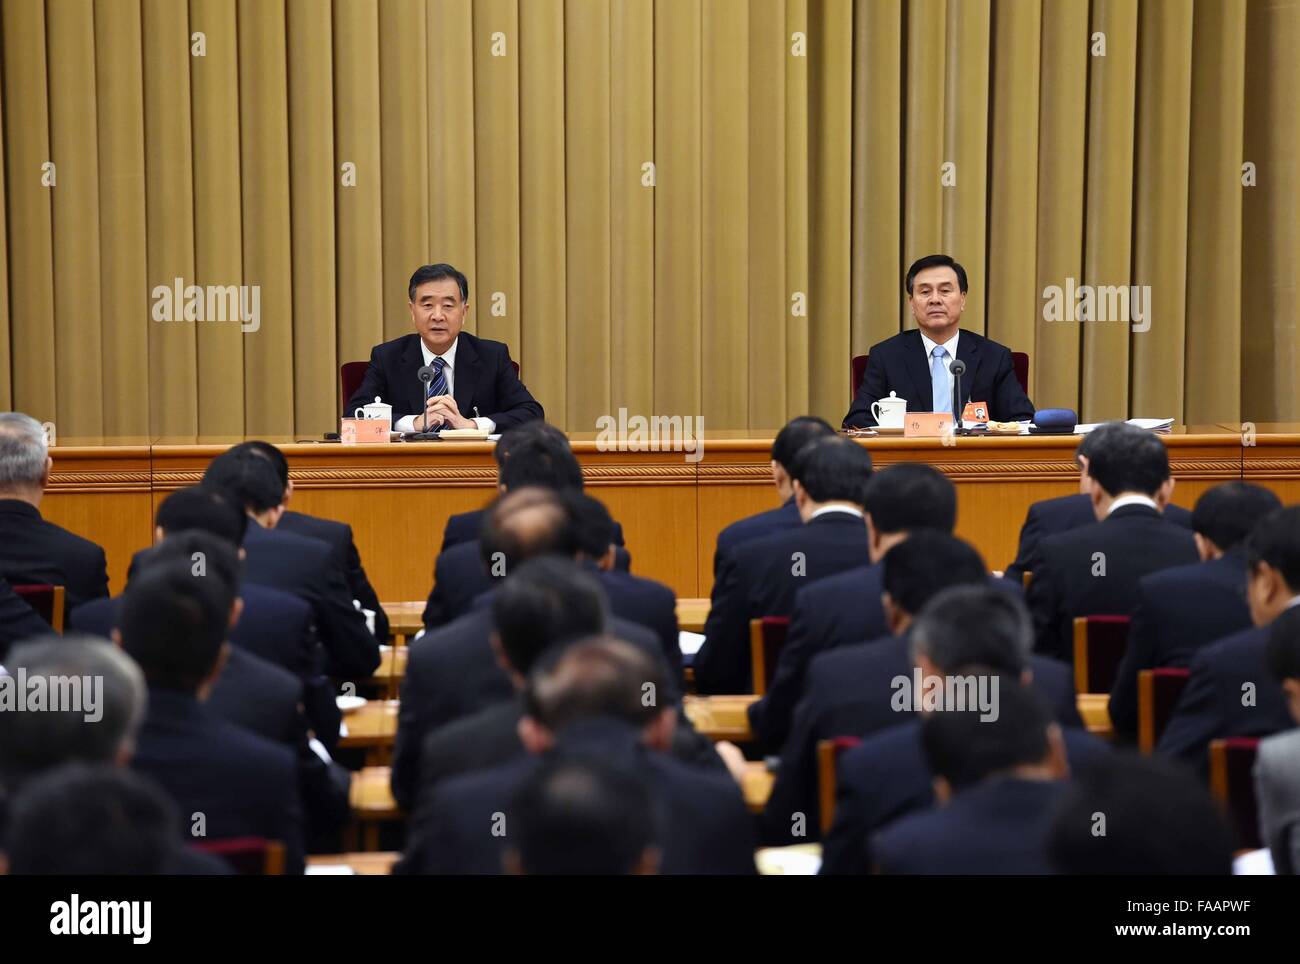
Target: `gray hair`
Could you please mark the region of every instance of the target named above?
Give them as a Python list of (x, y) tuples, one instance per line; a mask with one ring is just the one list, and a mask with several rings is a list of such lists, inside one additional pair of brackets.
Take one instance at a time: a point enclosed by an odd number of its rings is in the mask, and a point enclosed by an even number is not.
[(1018, 676), (1028, 666), (1034, 641), (1033, 625), (1024, 603), (1011, 592), (988, 585), (949, 587), (935, 595), (922, 609), (912, 626), (910, 645), (913, 662), (919, 656), (925, 656), (944, 673), (954, 673), (970, 666), (985, 666)]
[(8, 489), (42, 484), (45, 477), (48, 448), (44, 427), (32, 417), (20, 412), (0, 412), (0, 489)]

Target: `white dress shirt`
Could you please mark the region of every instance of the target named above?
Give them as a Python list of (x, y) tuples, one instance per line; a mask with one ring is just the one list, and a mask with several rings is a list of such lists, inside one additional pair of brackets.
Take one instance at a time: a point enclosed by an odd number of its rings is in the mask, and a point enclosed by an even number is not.
[(1155, 501), (1148, 497), (1136, 494), (1131, 494), (1115, 499), (1111, 504), (1107, 512), (1108, 516), (1118, 509), (1130, 505), (1143, 505), (1158, 511), (1160, 511)]
[[(455, 359), (459, 338), (457, 337), (448, 350), (441, 355), (435, 355), (421, 338), (420, 345), (424, 365), (431, 366), (436, 358), (442, 358), (445, 363), (443, 374), (446, 381), (446, 395), (454, 395)], [(394, 427), (394, 431), (406, 433), (420, 431), (423, 420), (423, 413), (406, 416), (399, 419)], [(495, 432), (495, 421), (486, 417), (474, 417), (469, 413), (461, 412), (462, 417), (471, 417), (477, 427), (491, 434)]]
[(851, 506), (841, 505), (827, 505), (819, 508), (810, 515), (809, 521), (821, 515), (836, 512), (840, 512), (852, 514), (860, 518), (865, 518), (863, 510)]

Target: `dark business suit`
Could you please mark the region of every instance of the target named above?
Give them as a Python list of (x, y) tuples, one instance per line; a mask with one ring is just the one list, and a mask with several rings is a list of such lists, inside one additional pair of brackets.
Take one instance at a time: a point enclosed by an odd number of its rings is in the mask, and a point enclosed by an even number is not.
[(498, 579), (504, 577), (504, 567), (499, 575), (493, 575), (482, 559), (480, 542), (477, 538), (471, 541), (459, 543), (440, 553), (435, 561), (434, 582), (422, 614), (423, 626), (429, 630), (445, 625), (470, 611), (476, 598), (493, 588)]
[[(914, 678), (906, 636), (882, 639), (836, 649), (815, 657), (809, 667), (804, 694), (794, 714), (789, 735), (782, 748), (776, 779), (764, 813), (765, 839), (776, 846), (816, 839), (819, 829), (816, 749), (819, 741), (842, 736), (863, 736), (907, 723), (915, 718), (911, 711), (896, 711), (891, 704), (896, 691), (891, 682), (898, 677)], [(1034, 686), (1063, 726), (1081, 726), (1074, 689), (1072, 669), (1067, 663), (1031, 656), (1030, 665)], [(804, 840), (792, 836), (792, 814), (807, 814)]]
[(370, 584), (354, 541), (352, 527), (345, 523), (286, 510), (277, 523), (277, 529), (325, 541), (333, 551), (336, 564), (342, 569), (353, 598), (361, 602), (363, 608), (375, 611), (375, 636), (382, 641), (389, 637), (389, 621), (375, 591)]
[(1162, 518), (1158, 510), (1145, 505), (1129, 504), (1112, 511), (1105, 520), (1043, 539), (1033, 579), (1027, 591), (1027, 601), (1034, 620), (1037, 652), (1060, 659), (1072, 659), (1073, 618), (1090, 615), (1131, 615), (1137, 603), (1138, 581), (1144, 576), (1163, 569), (1194, 563), (1200, 558), (1191, 532)]
[[(618, 721), (600, 718), (571, 724), (557, 733), (557, 745), (549, 756), (593, 756), (626, 768), (644, 778), (656, 809), (662, 874), (754, 874), (752, 824), (735, 781), (727, 775), (705, 772), (645, 746), (638, 730)], [(539, 766), (540, 758), (526, 757), (496, 768), (448, 780), (435, 789), (413, 817), (406, 851), (394, 873), (501, 874), (502, 855), (510, 839), (511, 805), (518, 786)], [(504, 817), (505, 836), (492, 833), (498, 814)]]
[(955, 794), (946, 806), (907, 816), (873, 836), (870, 848), (879, 872), (884, 874), (1043, 875), (1054, 873), (1046, 854), (1047, 836), (1054, 808), (1067, 789), (1063, 781), (1025, 780), (995, 776)]
[(740, 544), (778, 532), (799, 527), (803, 524), (793, 495), (779, 507), (737, 520), (720, 531), (717, 537), (713, 563), (713, 572), (716, 579), (722, 564), (722, 559)]
[[(874, 734), (840, 756), (837, 767), (835, 815), (833, 825), (823, 841), (823, 861), (819, 872), (824, 875), (869, 874), (871, 862), (868, 846), (871, 835), (901, 817), (928, 809), (934, 805), (933, 781), (921, 740), (921, 722), (917, 720)], [(1061, 729), (1071, 773), (1081, 772), (1105, 758), (1111, 751), (1107, 744), (1081, 729), (1066, 727)]]
[(713, 587), (711, 607), (705, 626), (705, 640), (692, 663), (699, 693), (747, 693), (752, 691), (749, 620), (765, 616), (790, 616), (798, 590), (817, 580), (866, 564), (869, 560), (865, 520), (859, 515), (835, 510), (816, 517), (796, 529), (779, 532), (745, 543), (744, 551), (727, 556)]
[[(1233, 737), (1264, 737), (1292, 728), (1295, 724), (1288, 711), (1282, 688), (1267, 667), (1265, 654), (1269, 633), (1269, 627), (1252, 627), (1203, 647), (1192, 657), (1188, 682), (1157, 745), (1158, 754), (1181, 759), (1208, 780), (1208, 746), (1213, 739)], [(1242, 705), (1252, 697), (1254, 705)]]
[[(1071, 495), (1038, 501), (1031, 505), (1021, 529), (1016, 559), (1005, 570), (1005, 578), (1021, 585), (1024, 572), (1036, 569), (1038, 546), (1042, 539), (1048, 536), (1094, 524), (1097, 520), (1089, 496), (1080, 492)], [(1191, 511), (1169, 503), (1162, 512), (1163, 519), (1191, 530)]]
[[(876, 422), (871, 410), (872, 403), (889, 396), (891, 391), (906, 400), (908, 412), (929, 412), (934, 410), (930, 362), (919, 329), (910, 329), (872, 346), (863, 380), (843, 423), (844, 427), (874, 426)], [(971, 331), (960, 329), (956, 357), (966, 363), (966, 371), (961, 380), (960, 407), (971, 401), (987, 402), (991, 421), (1010, 421), (1032, 419), (1035, 409), (1016, 379), (1010, 349)], [(951, 403), (941, 411), (951, 411)]]
[[(504, 343), (482, 339), (462, 330), (457, 339), (452, 395), (461, 416), (466, 418), (485, 417), (494, 421), (497, 432), (503, 432), (526, 421), (544, 418), (544, 411), (520, 380), (511, 362), (508, 348)], [(393, 422), (407, 415), (421, 416), (424, 411), (425, 387), (418, 377), (418, 371), (424, 364), (420, 335), (412, 333), (374, 347), (361, 385), (344, 407), (346, 415), (378, 397), (393, 407)]]
[(189, 694), (150, 686), (146, 715), (131, 764), (132, 769), (151, 778), (169, 794), (180, 810), (185, 839), (190, 840), (201, 820), (208, 841), (253, 835), (285, 843), (288, 873), (301, 873), (303, 866), (303, 836), (296, 761), (292, 751), (219, 718)]
[(50, 626), (35, 610), (16, 594), (7, 580), (0, 576), (0, 665), (13, 643), (46, 634), (52, 631)]
[(522, 706), (518, 697), (494, 702), (476, 713), (456, 719), (429, 732), (424, 741), (419, 764), (417, 799), (422, 800), (431, 789), (446, 780), (466, 773), (495, 767), (525, 755), (526, 751), (518, 735), (518, 724), (523, 714)]
[(0, 573), (11, 585), (44, 584), (65, 586), (65, 618), (80, 603), (109, 595), (105, 554), (100, 546), (44, 519), (38, 509), (29, 503), (16, 499), (0, 499)]
[(1109, 699), (1109, 714), (1116, 734), (1131, 740), (1136, 737), (1138, 726), (1137, 676), (1140, 670), (1164, 667), (1187, 667), (1198, 648), (1252, 626), (1246, 595), (1247, 569), (1244, 550), (1238, 548), (1214, 560), (1162, 570), (1141, 579), (1127, 646)]

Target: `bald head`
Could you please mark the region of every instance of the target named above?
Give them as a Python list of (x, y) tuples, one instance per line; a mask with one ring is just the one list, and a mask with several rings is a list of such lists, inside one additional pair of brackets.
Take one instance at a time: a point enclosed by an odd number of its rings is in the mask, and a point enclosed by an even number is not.
[(571, 558), (577, 553), (574, 530), (565, 507), (556, 492), (538, 487), (524, 487), (507, 493), (496, 500), (485, 514), (480, 544), (483, 562), (494, 576), (500, 576), (530, 559), (547, 554), (555, 554)]

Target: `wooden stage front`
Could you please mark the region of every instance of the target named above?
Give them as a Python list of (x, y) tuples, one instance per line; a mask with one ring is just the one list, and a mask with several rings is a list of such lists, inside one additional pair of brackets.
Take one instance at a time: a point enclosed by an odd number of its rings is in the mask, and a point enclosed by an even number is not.
[[(494, 495), (496, 473), (491, 443), (437, 442), (355, 446), (271, 438), (288, 456), (294, 487), (291, 507), (350, 523), (372, 584), (382, 600), (423, 599), (432, 584), (432, 565), (448, 515), (480, 507)], [(768, 465), (773, 431), (708, 435), (701, 453), (601, 451), (591, 434), (571, 436), (589, 486), (622, 524), (636, 574), (662, 580), (683, 597), (708, 596), (712, 581), (712, 552), (717, 532), (730, 522), (778, 504)], [(45, 517), (105, 546), (113, 593), (121, 592), (131, 554), (151, 543), (153, 510), (169, 491), (198, 482), (209, 459), (240, 439), (105, 439), (96, 444), (65, 438), (51, 450), (55, 469), (42, 509)], [(1076, 436), (959, 438), (949, 447), (937, 440), (863, 439), (877, 467), (900, 461), (929, 461), (953, 479), (959, 494), (958, 534), (976, 544), (991, 568), (1002, 569), (1014, 556), (1020, 526), (1032, 501), (1077, 492)], [(1200, 493), (1222, 481), (1244, 478), (1273, 488), (1286, 503), (1300, 502), (1300, 424), (1259, 424), (1251, 435), (1227, 424), (1178, 427), (1167, 438), (1176, 485), (1174, 502), (1191, 508)]]

